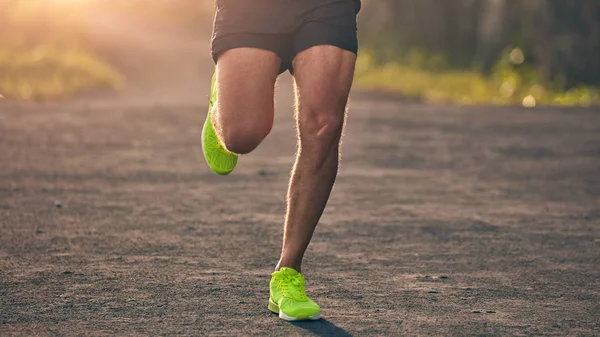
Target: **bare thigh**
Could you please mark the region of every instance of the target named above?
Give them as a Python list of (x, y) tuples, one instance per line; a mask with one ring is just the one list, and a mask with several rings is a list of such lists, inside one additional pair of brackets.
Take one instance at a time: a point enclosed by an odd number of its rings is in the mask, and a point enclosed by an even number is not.
[(253, 48), (236, 48), (223, 52), (217, 59), (217, 95), (218, 124), (225, 139), (239, 142), (245, 140), (239, 138), (247, 138), (250, 143), (253, 139), (260, 138), (259, 142), (269, 132), (272, 126), (274, 115), (274, 87), (279, 71), (281, 60), (274, 52)]
[(327, 143), (336, 139), (343, 126), (346, 106), (353, 79), (356, 59), (356, 54), (330, 45), (318, 45), (310, 48), (298, 54), (293, 62), (298, 108), (297, 115), (301, 141), (316, 139)]

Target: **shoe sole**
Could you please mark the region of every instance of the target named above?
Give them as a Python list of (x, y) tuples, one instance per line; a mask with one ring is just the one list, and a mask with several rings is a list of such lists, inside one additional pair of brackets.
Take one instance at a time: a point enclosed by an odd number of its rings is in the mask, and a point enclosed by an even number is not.
[(219, 175), (223, 176), (228, 175), (234, 170), (232, 169), (230, 170), (217, 167), (211, 165), (205, 152), (204, 147), (205, 149), (204, 138), (205, 130), (207, 126), (207, 125), (210, 121), (208, 114), (202, 129), (201, 137), (201, 144), (204, 157), (206, 162), (211, 169), (211, 170)]
[(274, 313), (279, 315), (279, 318), (288, 321), (312, 320), (319, 320), (320, 318), (320, 314), (316, 314), (311, 316), (305, 315), (299, 315), (295, 317), (292, 317), (285, 314), (281, 311), (279, 310), (279, 306), (275, 303), (269, 298), (268, 307), (269, 310)]
[(235, 161), (232, 166), (230, 165), (226, 165), (226, 168), (221, 167), (215, 163), (211, 164), (208, 156), (205, 150), (205, 143), (204, 136), (209, 122), (212, 125), (211, 117), (210, 117), (213, 104), (216, 100), (215, 98), (216, 94), (214, 92), (215, 88), (216, 74), (215, 72), (211, 81), (211, 93), (209, 99), (209, 110), (207, 114), (207, 117), (203, 126), (201, 136), (201, 142), (202, 150), (205, 160), (212, 171), (222, 176), (230, 174), (234, 170), (237, 163), (237, 155)]

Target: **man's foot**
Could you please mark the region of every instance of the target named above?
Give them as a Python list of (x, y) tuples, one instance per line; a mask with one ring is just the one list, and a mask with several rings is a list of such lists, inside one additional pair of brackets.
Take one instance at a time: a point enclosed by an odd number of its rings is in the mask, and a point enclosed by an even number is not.
[(238, 155), (230, 152), (226, 148), (222, 146), (219, 140), (212, 124), (211, 114), (213, 106), (216, 102), (217, 98), (216, 83), (216, 72), (213, 76), (211, 84), (211, 95), (209, 99), (209, 108), (207, 116), (202, 132), (202, 146), (205, 159), (211, 169), (216, 173), (220, 175), (226, 175), (232, 172), (237, 163)]
[(320, 308), (316, 303), (306, 296), (303, 275), (292, 268), (282, 267), (280, 270), (273, 273), (270, 283), (270, 296), (268, 306), (269, 310), (278, 314), (280, 318), (287, 321), (308, 320), (318, 320), (320, 317)]

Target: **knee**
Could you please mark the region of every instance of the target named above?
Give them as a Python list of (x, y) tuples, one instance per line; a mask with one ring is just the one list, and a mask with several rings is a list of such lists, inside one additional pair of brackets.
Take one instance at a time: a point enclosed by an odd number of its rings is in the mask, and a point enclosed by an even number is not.
[(300, 137), (307, 141), (305, 145), (329, 143), (338, 141), (342, 133), (345, 119), (345, 107), (340, 108), (323, 106), (324, 107), (318, 107), (308, 108), (303, 111), (300, 111)]
[(323, 161), (333, 152), (337, 152), (343, 130), (345, 118), (345, 108), (331, 108), (323, 107), (308, 109), (300, 112), (300, 145), (305, 155), (314, 156), (317, 161)]
[(337, 111), (334, 113), (325, 113), (321, 116), (317, 117), (315, 121), (315, 131), (314, 138), (318, 144), (323, 145), (336, 145), (339, 143), (343, 129), (344, 123), (344, 111)]
[(228, 124), (222, 126), (221, 137), (225, 147), (230, 151), (237, 154), (247, 154), (254, 150), (264, 139), (269, 133), (272, 127), (273, 121), (259, 121), (246, 120)]

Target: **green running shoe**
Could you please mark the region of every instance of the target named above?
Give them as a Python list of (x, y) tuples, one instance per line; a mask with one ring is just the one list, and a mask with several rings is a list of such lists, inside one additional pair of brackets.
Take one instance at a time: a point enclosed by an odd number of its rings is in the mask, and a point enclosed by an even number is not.
[(227, 175), (232, 172), (236, 165), (238, 160), (238, 155), (229, 151), (223, 146), (221, 144), (212, 125), (211, 115), (212, 109), (217, 100), (216, 79), (216, 73), (212, 76), (211, 87), (211, 96), (209, 99), (209, 108), (206, 120), (202, 132), (202, 146), (205, 159), (211, 169), (216, 173), (220, 175)]
[(270, 283), (270, 296), (268, 305), (268, 309), (273, 312), (279, 314), (279, 317), (287, 321), (308, 320), (318, 320), (320, 317), (320, 308), (316, 303), (306, 296), (303, 275), (297, 271), (291, 268), (283, 267), (278, 271), (273, 273)]

